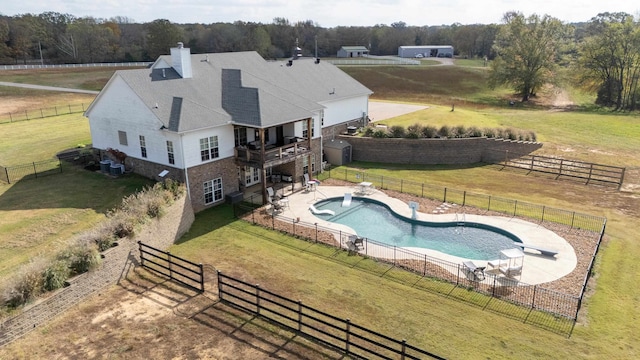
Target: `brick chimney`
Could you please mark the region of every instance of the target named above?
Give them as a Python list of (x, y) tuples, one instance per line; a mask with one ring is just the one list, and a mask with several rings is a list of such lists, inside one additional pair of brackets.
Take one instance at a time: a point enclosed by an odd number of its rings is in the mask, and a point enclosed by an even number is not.
[(177, 47), (175, 48), (171, 48), (171, 54), (172, 66), (177, 73), (183, 78), (192, 78), (191, 54), (189, 48), (184, 48), (183, 42), (178, 42)]

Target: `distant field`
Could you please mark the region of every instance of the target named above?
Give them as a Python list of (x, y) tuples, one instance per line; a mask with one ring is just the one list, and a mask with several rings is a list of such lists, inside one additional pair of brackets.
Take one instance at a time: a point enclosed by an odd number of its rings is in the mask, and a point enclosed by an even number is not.
[(12, 70), (0, 71), (0, 81), (32, 84), (90, 90), (98, 91), (102, 89), (115, 71), (125, 69), (134, 69), (134, 67), (120, 67), (122, 68), (113, 67), (105, 68), (97, 67), (95, 68), (78, 68), (46, 69), (24, 70)]

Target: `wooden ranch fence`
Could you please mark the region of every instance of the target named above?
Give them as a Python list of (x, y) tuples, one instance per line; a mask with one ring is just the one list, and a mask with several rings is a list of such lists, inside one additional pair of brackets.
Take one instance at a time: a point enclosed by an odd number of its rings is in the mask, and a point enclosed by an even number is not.
[(171, 280), (179, 283), (190, 288), (200, 292), (204, 292), (204, 272), (202, 264), (198, 264), (177, 256), (170, 254), (170, 252), (158, 249), (138, 241), (141, 263), (142, 267), (160, 275), (167, 277)]
[(426, 358), (439, 359), (445, 359), (432, 353), (410, 345), (404, 340), (398, 340), (356, 324), (347, 319), (342, 319), (330, 314), (306, 305), (299, 300), (293, 300), (260, 287), (226, 275), (218, 271), (218, 289), (220, 301), (257, 316), (326, 346), (356, 358), (371, 359), (422, 359)]
[[(562, 177), (566, 177), (584, 180), (586, 184), (595, 183), (610, 185), (615, 185), (619, 190), (622, 185), (624, 178), (626, 168), (622, 167), (613, 166), (552, 157), (526, 154), (527, 155), (515, 154), (510, 154), (509, 151), (504, 151), (504, 160), (495, 163), (503, 166), (556, 175), (556, 179)], [(494, 152), (497, 150), (490, 150)]]

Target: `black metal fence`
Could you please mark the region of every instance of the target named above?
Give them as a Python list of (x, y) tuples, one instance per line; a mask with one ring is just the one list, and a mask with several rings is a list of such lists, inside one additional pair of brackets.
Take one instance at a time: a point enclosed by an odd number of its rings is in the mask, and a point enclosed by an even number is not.
[(2, 113), (0, 115), (0, 124), (5, 123), (16, 122), (43, 118), (84, 112), (86, 108), (84, 103), (80, 104), (72, 104), (61, 106), (56, 106), (47, 108), (31, 109), (18, 112)]
[(179, 283), (197, 291), (204, 292), (204, 272), (202, 264), (198, 264), (177, 256), (173, 255), (168, 252), (150, 246), (138, 241), (141, 264), (142, 267), (160, 275), (167, 277), (171, 280)]
[[(531, 285), (487, 271), (485, 279), (480, 281), (465, 269), (461, 264), (453, 263), (392, 245), (385, 244), (368, 238), (363, 238), (363, 246), (357, 253), (362, 256), (374, 258), (378, 261), (387, 263), (395, 267), (421, 276), (440, 280), (464, 289), (468, 288), (480, 293), (526, 307), (563, 317), (573, 321), (577, 319), (581, 296), (567, 294), (538, 285)], [(309, 223), (288, 218), (283, 216), (271, 217), (269, 225), (259, 221), (260, 215), (257, 209), (239, 204), (235, 215), (248, 214), (244, 218), (254, 224), (263, 226), (301, 238), (316, 242), (320, 242), (348, 250), (347, 242), (357, 237), (355, 234), (319, 225), (315, 223)], [(545, 327), (554, 328), (555, 324), (547, 325), (543, 322), (550, 321), (548, 317), (541, 316), (537, 318), (532, 318), (527, 321)], [(423, 284), (426, 290), (434, 290), (438, 292), (449, 292), (450, 289), (443, 290), (440, 283), (433, 284)], [(390, 274), (398, 281), (403, 281), (403, 273)], [(411, 276), (406, 278), (411, 282)]]
[[(504, 151), (504, 159), (493, 163), (504, 166), (554, 175), (558, 178), (565, 177), (582, 180), (587, 184), (596, 183), (594, 184), (614, 185), (619, 189), (622, 185), (624, 178), (626, 168), (622, 167), (606, 165), (552, 157), (527, 154), (519, 155), (509, 154), (509, 151)], [(497, 150), (486, 150), (490, 152), (497, 152)], [(490, 158), (497, 158), (493, 156)]]
[(63, 171), (62, 161), (59, 159), (53, 159), (6, 167), (0, 166), (0, 181), (3, 181), (9, 184), (16, 182), (23, 179), (37, 178), (60, 173)]
[(293, 300), (260, 287), (226, 275), (218, 271), (218, 294), (221, 301), (267, 320), (280, 326), (352, 357), (370, 359), (374, 358), (385, 359), (421, 359), (425, 358), (442, 359), (444, 358), (411, 345), (404, 340), (398, 340), (374, 331), (352, 322), (348, 319), (343, 319), (306, 305), (299, 300)]
[(322, 180), (330, 178), (356, 183), (366, 181), (381, 189), (396, 191), (434, 200), (478, 208), (501, 213), (511, 216), (520, 216), (543, 222), (546, 221), (566, 225), (575, 228), (598, 232), (602, 231), (607, 218), (564, 210), (517, 200), (503, 198), (444, 187), (367, 173), (345, 168), (343, 169), (330, 169), (317, 175), (318, 179)]

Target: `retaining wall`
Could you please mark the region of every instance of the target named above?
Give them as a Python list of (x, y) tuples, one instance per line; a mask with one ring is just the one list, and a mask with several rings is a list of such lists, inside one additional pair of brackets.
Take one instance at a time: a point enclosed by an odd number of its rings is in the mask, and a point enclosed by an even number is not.
[(356, 161), (390, 163), (431, 165), (442, 164), (471, 164), (481, 162), (496, 162), (530, 153), (542, 147), (542, 143), (536, 142), (517, 141), (482, 137), (476, 138), (444, 139), (415, 139), (393, 138), (375, 138), (348, 136), (343, 135), (338, 137), (352, 145), (352, 160)]

